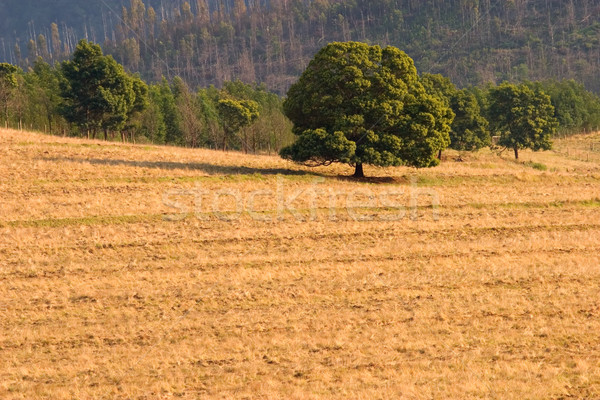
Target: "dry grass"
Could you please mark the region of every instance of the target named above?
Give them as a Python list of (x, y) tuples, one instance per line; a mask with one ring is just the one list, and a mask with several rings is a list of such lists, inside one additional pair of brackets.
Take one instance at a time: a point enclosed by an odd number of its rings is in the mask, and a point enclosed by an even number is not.
[[(474, 398), (529, 399), (600, 398), (600, 143), (592, 151), (590, 143), (600, 136), (578, 137), (557, 144), (558, 152), (524, 153), (521, 163), (490, 152), (467, 156), (464, 162), (447, 161), (437, 169), (417, 171), (406, 168), (366, 169), (377, 178), (362, 183), (344, 179), (352, 170), (345, 166), (309, 170), (272, 157), (84, 141), (0, 130), (0, 203), (0, 399), (388, 399)], [(313, 217), (301, 222), (288, 212), (280, 221), (275, 199), (266, 195), (254, 198), (264, 222), (246, 214), (232, 221), (234, 206), (223, 196), (221, 220), (211, 213), (210, 203), (205, 200), (197, 218), (191, 214), (181, 221), (167, 218), (176, 210), (164, 204), (163, 194), (196, 188), (211, 193), (228, 189), (246, 198), (254, 190), (277, 192), (278, 184), (287, 195), (304, 189), (294, 204), (305, 218), (310, 216), (310, 188), (318, 190)], [(408, 218), (412, 176), (422, 193), (437, 193), (440, 201), (439, 220), (435, 220), (426, 195), (419, 198), (419, 219)], [(364, 194), (403, 191), (394, 199), (407, 210), (367, 203)], [(344, 200), (352, 192), (365, 206), (354, 211), (366, 221), (357, 221), (346, 212)], [(194, 196), (176, 196), (190, 214)], [(339, 193), (333, 205), (337, 220), (330, 218), (330, 192)], [(582, 156), (575, 149), (588, 149), (592, 156)], [(407, 217), (390, 221), (403, 210)]]

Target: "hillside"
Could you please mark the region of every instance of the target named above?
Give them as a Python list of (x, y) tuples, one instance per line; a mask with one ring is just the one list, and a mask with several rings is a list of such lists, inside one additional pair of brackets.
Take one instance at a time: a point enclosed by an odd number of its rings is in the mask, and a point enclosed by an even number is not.
[[(393, 398), (503, 399), (600, 398), (600, 309), (598, 301), (600, 250), (600, 134), (574, 137), (556, 143), (557, 152), (523, 153), (521, 163), (485, 150), (457, 162), (453, 152), (439, 168), (418, 171), (409, 168), (369, 169), (372, 180), (359, 182), (344, 178), (352, 169), (341, 165), (309, 170), (273, 157), (167, 147), (126, 145), (0, 130), (0, 203), (0, 398), (55, 399), (168, 399), (279, 398), (304, 399)], [(303, 191), (291, 205), (298, 213), (278, 213), (277, 192), (288, 199)], [(418, 197), (417, 217), (409, 206), (412, 195)], [(236, 214), (238, 198), (251, 213)], [(437, 219), (430, 199), (439, 198)]]
[[(88, 37), (103, 43), (105, 49), (132, 71), (140, 71), (145, 78), (153, 80), (180, 75), (193, 87), (205, 86), (239, 78), (246, 82), (264, 82), (272, 90), (282, 94), (297, 77), (317, 50), (328, 42), (354, 40), (398, 46), (414, 58), (421, 72), (443, 73), (462, 86), (510, 80), (557, 78), (573, 78), (585, 83), (588, 89), (600, 91), (597, 75), (600, 59), (600, 3), (595, 0), (545, 0), (495, 1), (433, 0), (423, 1), (401, 0), (353, 1), (325, 0), (315, 1), (285, 0), (247, 2), (241, 1), (145, 2), (133, 0), (125, 13), (107, 6), (118, 1), (103, 3), (100, 12), (75, 0), (63, 0), (49, 13), (44, 13), (44, 2), (6, 2), (20, 9), (20, 13), (3, 13), (7, 28), (0, 32), (6, 43), (4, 58), (24, 65), (40, 55), (53, 60), (64, 59), (73, 48), (77, 34), (82, 38), (86, 31), (81, 22), (89, 20)], [(22, 15), (30, 15), (33, 20), (42, 13), (35, 25), (38, 33), (46, 32), (45, 38), (38, 40), (32, 30), (24, 28)], [(19, 21), (20, 54), (14, 54), (12, 28)], [(52, 19), (65, 23), (53, 34), (48, 26)], [(29, 39), (35, 40), (27, 47)], [(69, 31), (68, 26), (78, 27)]]

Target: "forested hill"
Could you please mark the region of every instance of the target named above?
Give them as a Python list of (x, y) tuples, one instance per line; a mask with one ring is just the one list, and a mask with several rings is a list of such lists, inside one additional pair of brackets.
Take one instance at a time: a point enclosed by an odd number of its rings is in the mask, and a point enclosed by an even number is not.
[[(421, 72), (443, 73), (461, 86), (506, 80), (538, 80), (548, 78), (574, 78), (584, 83), (589, 89), (600, 91), (600, 0), (252, 0), (230, 0), (154, 1), (131, 0), (123, 11), (120, 0), (90, 2), (78, 0), (46, 1), (5, 0), (0, 7), (0, 16), (9, 23), (26, 15), (39, 19), (35, 34), (25, 23), (25, 30), (17, 32), (21, 45), (17, 52), (5, 30), (5, 48), (0, 50), (0, 57), (25, 65), (39, 55), (51, 61), (63, 59), (71, 50), (76, 35), (84, 35), (103, 44), (105, 50), (132, 71), (140, 71), (145, 78), (152, 80), (179, 75), (192, 86), (220, 85), (225, 81), (237, 79), (248, 82), (263, 82), (272, 90), (283, 93), (298, 76), (318, 49), (328, 42), (354, 40), (400, 47), (414, 58)], [(40, 15), (43, 3), (50, 4), (54, 13)], [(21, 8), (18, 17), (3, 9), (11, 6)], [(51, 28), (49, 17), (62, 24)], [(88, 2), (101, 5), (99, 12)], [(48, 32), (40, 38), (40, 32)]]

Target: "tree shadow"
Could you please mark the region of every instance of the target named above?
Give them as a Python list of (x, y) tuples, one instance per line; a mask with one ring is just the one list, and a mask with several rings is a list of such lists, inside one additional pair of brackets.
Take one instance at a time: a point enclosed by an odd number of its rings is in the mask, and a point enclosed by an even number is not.
[(65, 157), (43, 157), (42, 159), (46, 161), (59, 162), (71, 162), (94, 165), (119, 167), (120, 166), (168, 170), (185, 170), (200, 171), (209, 175), (249, 175), (260, 174), (268, 176), (280, 175), (285, 176), (308, 176), (324, 178), (328, 178), (355, 183), (382, 184), (405, 184), (409, 182), (409, 179), (403, 176), (399, 177), (385, 176), (383, 177), (369, 176), (361, 178), (357, 178), (351, 175), (328, 175), (313, 171), (301, 170), (295, 170), (283, 168), (265, 168), (241, 166), (229, 165), (219, 165), (206, 163), (192, 162), (150, 161), (141, 161), (118, 159), (108, 159)]
[(397, 184), (406, 183), (407, 179), (400, 177), (393, 177), (389, 176), (385, 177), (372, 177), (368, 176), (360, 178), (355, 177), (351, 175), (338, 175), (337, 178), (339, 180), (351, 182), (356, 183), (383, 184)]
[(146, 168), (168, 170), (191, 170), (200, 171), (210, 175), (251, 175), (255, 174), (270, 175), (299, 176), (306, 175), (320, 177), (326, 176), (319, 173), (301, 170), (293, 170), (282, 168), (262, 168), (242, 166), (236, 166), (218, 165), (206, 163), (171, 162), (161, 161), (140, 161), (117, 159), (93, 159), (70, 157), (48, 157), (50, 158), (42, 158), (47, 161), (60, 162), (73, 162), (85, 164), (108, 166), (123, 166), (141, 168)]

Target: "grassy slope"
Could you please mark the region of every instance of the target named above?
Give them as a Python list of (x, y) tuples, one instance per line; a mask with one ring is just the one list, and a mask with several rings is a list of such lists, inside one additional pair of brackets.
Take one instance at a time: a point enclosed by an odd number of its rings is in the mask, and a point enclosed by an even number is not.
[[(367, 173), (381, 177), (362, 184), (338, 177), (352, 171), (343, 165), (309, 171), (279, 159), (209, 151), (108, 144), (0, 130), (0, 313), (0, 398), (37, 399), (291, 398), (295, 399), (400, 398), (600, 398), (600, 270), (600, 135), (557, 142), (557, 152), (523, 153), (524, 164), (486, 152), (430, 170), (368, 168)], [(204, 200), (198, 217), (169, 222), (170, 209), (164, 203), (164, 193), (197, 188), (210, 193), (226, 189), (247, 199), (251, 190), (276, 190), (278, 184), (289, 197), (295, 190), (317, 188), (315, 220), (298, 221), (289, 213), (279, 222), (273, 196), (256, 196), (255, 205), (270, 222), (254, 220), (247, 214), (234, 221), (223, 221), (210, 214), (211, 201)], [(434, 220), (426, 195), (421, 196), (418, 220), (384, 221), (399, 211), (374, 204), (355, 212), (373, 221), (356, 221), (344, 210), (344, 198), (353, 193), (356, 201), (367, 201), (360, 195), (394, 190), (404, 192), (393, 197), (396, 205), (409, 205), (412, 178), (416, 174), (420, 193), (436, 193), (440, 198), (439, 220)], [(309, 195), (305, 191), (294, 204), (308, 217)], [(329, 217), (330, 191), (336, 192), (335, 222)], [(235, 210), (224, 195), (219, 210)], [(192, 196), (178, 196), (180, 202), (191, 206)]]

